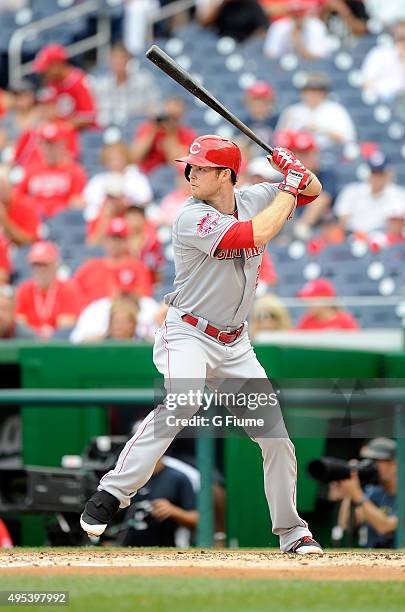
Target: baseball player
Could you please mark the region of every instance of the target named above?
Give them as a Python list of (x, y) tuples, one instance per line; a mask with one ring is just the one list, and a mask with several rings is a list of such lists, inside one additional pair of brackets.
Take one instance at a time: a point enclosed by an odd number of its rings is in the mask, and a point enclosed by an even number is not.
[[(176, 274), (173, 291), (164, 298), (169, 307), (166, 319), (156, 334), (153, 359), (157, 369), (165, 376), (165, 387), (168, 394), (179, 392), (186, 382), (194, 391), (203, 390), (205, 385), (215, 388), (215, 381), (233, 380), (260, 381), (271, 388), (264, 369), (258, 361), (249, 339), (246, 320), (253, 302), (263, 252), (267, 242), (277, 235), (287, 219), (292, 218), (295, 208), (313, 201), (323, 189), (317, 177), (303, 166), (291, 151), (278, 147), (268, 161), (285, 175), (281, 184), (262, 183), (239, 190), (234, 187), (241, 166), (241, 152), (234, 142), (218, 136), (207, 135), (199, 137), (191, 144), (188, 156), (177, 160), (186, 164), (185, 175), (190, 184), (192, 196), (179, 211), (173, 227), (173, 245)], [(184, 417), (190, 418), (200, 407), (194, 403), (182, 408), (180, 424), (168, 426), (168, 407), (163, 404), (151, 411), (125, 446), (115, 467), (101, 479), (97, 492), (88, 500), (80, 520), (82, 528), (90, 535), (101, 535), (118, 509), (127, 507), (136, 491), (148, 481), (157, 462), (184, 424)], [(273, 533), (279, 536), (281, 551), (301, 554), (322, 553), (320, 545), (314, 540), (306, 522), (298, 515), (296, 507), (296, 462), (294, 448), (288, 436), (281, 414), (272, 420), (270, 433), (256, 431), (248, 434), (260, 445), (263, 458), (265, 491), (272, 521)]]

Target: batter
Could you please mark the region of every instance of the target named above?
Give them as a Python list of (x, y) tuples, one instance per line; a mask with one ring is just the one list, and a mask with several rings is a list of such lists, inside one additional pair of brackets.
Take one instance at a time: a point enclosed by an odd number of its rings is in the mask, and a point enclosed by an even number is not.
[[(279, 185), (263, 183), (239, 190), (234, 187), (241, 166), (241, 151), (231, 140), (206, 134), (192, 142), (188, 156), (177, 161), (185, 163), (185, 174), (190, 183), (192, 196), (178, 213), (173, 229), (173, 247), (176, 272), (173, 291), (164, 297), (169, 307), (166, 320), (156, 334), (153, 358), (158, 371), (164, 375), (166, 392), (174, 395), (190, 389), (195, 395), (203, 391), (206, 384), (213, 390), (224, 384), (232, 391), (232, 380), (238, 389), (244, 380), (275, 396), (263, 368), (257, 359), (249, 339), (246, 320), (253, 302), (263, 253), (267, 242), (277, 235), (287, 220), (292, 218), (295, 208), (313, 201), (323, 189), (316, 176), (303, 166), (291, 151), (277, 147), (268, 161), (285, 176)], [(97, 492), (88, 500), (80, 520), (82, 528), (90, 535), (101, 535), (118, 509), (128, 507), (132, 498), (151, 476), (155, 465), (182, 427), (182, 419), (167, 419), (174, 413), (163, 403), (148, 415), (123, 450), (115, 467), (101, 479)], [(268, 409), (265, 428), (245, 429), (262, 450), (265, 491), (271, 517), (273, 533), (279, 536), (281, 551), (302, 554), (323, 554), (320, 545), (314, 540), (306, 522), (298, 515), (296, 507), (296, 462), (293, 444), (289, 438), (278, 406)], [(191, 418), (199, 409), (200, 405), (192, 404), (176, 408), (176, 416)]]

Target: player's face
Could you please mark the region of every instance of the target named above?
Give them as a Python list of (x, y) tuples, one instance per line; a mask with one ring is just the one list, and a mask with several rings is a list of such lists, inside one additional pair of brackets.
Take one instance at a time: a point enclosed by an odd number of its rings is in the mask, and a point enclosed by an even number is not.
[(201, 167), (193, 165), (192, 164), (189, 177), (192, 196), (198, 199), (205, 200), (209, 199), (218, 193), (224, 180), (223, 172), (218, 172), (218, 169), (210, 167)]

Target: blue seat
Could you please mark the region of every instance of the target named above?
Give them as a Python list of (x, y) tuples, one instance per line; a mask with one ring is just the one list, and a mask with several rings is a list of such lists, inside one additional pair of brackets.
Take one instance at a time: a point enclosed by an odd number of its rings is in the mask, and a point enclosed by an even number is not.
[(397, 315), (395, 311), (395, 306), (389, 305), (383, 305), (379, 306), (366, 306), (362, 308), (361, 313), (359, 313), (359, 317), (361, 325), (364, 328), (379, 329), (377, 328), (398, 329), (402, 326), (401, 320)]
[(164, 166), (160, 166), (150, 173), (149, 178), (153, 191), (155, 199), (160, 199), (172, 191), (175, 187), (175, 183), (177, 174), (175, 169), (170, 166), (166, 165)]
[(54, 241), (61, 245), (67, 245), (71, 244), (76, 246), (76, 247), (85, 243), (86, 233), (86, 224), (81, 210), (68, 209), (49, 219), (46, 224), (49, 230), (49, 239)]
[(383, 264), (385, 269), (385, 275), (395, 278), (404, 274), (405, 266), (405, 244), (399, 244), (380, 251), (379, 258)]
[(15, 284), (19, 284), (23, 281), (31, 277), (31, 267), (27, 260), (28, 253), (31, 246), (23, 246), (18, 248), (15, 252), (12, 259), (12, 269), (13, 267), (12, 281), (13, 285)]

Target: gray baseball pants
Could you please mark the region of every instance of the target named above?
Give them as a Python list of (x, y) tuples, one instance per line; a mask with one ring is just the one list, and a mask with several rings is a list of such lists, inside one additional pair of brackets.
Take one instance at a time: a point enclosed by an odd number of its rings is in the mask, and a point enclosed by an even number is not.
[[(229, 345), (221, 344), (196, 327), (182, 321), (180, 310), (170, 306), (165, 322), (157, 332), (154, 347), (153, 359), (157, 369), (165, 376), (165, 386), (167, 393), (176, 393), (184, 391), (185, 379), (189, 389), (203, 391), (206, 383), (212, 388), (216, 382), (232, 379), (267, 379), (266, 373), (258, 361), (250, 342), (246, 328), (236, 341)], [(304, 536), (311, 536), (307, 523), (298, 515), (296, 507), (296, 489), (297, 467), (293, 443), (290, 441), (280, 412), (271, 431), (262, 437), (256, 435), (251, 437), (260, 446), (263, 458), (264, 486), (272, 523), (272, 532), (280, 537), (280, 550), (287, 551), (295, 541)], [(158, 405), (143, 421), (122, 451), (115, 467), (102, 478), (98, 489), (107, 491), (119, 499), (121, 508), (127, 507), (139, 488), (148, 481), (158, 460), (165, 452), (182, 427), (167, 424), (168, 408), (164, 405)], [(181, 417), (189, 418), (198, 411), (199, 405), (181, 407)], [(199, 320), (199, 327), (204, 327), (204, 322)]]

